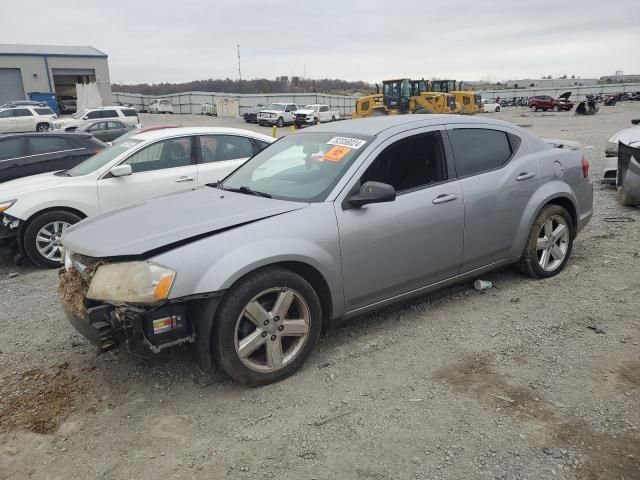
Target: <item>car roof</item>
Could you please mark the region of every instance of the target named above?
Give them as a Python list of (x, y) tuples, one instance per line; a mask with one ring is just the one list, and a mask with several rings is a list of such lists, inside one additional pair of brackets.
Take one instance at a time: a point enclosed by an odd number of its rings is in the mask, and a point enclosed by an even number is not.
[(386, 130), (404, 126), (409, 127), (406, 129), (425, 127), (433, 125), (452, 124), (492, 124), (498, 126), (518, 127), (510, 123), (485, 117), (478, 118), (469, 116), (440, 114), (428, 115), (408, 115), (395, 115), (371, 117), (338, 122), (334, 122), (322, 124), (312, 127), (314, 132), (328, 132), (342, 134), (378, 135)]
[(29, 132), (8, 134), (4, 134), (0, 135), (0, 140), (8, 138), (25, 137), (70, 137), (89, 138), (92, 136), (85, 132), (61, 132)]
[(263, 134), (249, 130), (220, 127), (178, 127), (176, 128), (166, 128), (137, 133), (128, 138), (132, 139), (136, 139), (144, 141), (151, 141), (170, 137), (188, 135), (218, 134), (238, 135), (250, 137), (270, 142), (274, 140), (273, 138)]

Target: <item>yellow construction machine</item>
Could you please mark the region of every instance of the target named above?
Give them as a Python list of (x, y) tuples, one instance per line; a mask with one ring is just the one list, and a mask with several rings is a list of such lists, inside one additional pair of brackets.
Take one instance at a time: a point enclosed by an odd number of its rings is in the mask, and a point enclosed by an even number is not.
[(472, 91), (466, 90), (462, 90), (462, 82), (457, 82), (454, 80), (433, 80), (429, 82), (429, 89), (434, 92), (447, 93), (451, 94), (455, 96), (456, 109), (457, 113), (464, 114), (473, 114), (483, 112), (482, 100), (480, 95)]
[(359, 98), (356, 103), (356, 112), (352, 113), (352, 117), (357, 118), (373, 116), (408, 114), (451, 113), (455, 113), (456, 108), (455, 97), (447, 93), (428, 91), (428, 81), (423, 80), (417, 81), (406, 79), (397, 79), (382, 81), (382, 93), (378, 93)]

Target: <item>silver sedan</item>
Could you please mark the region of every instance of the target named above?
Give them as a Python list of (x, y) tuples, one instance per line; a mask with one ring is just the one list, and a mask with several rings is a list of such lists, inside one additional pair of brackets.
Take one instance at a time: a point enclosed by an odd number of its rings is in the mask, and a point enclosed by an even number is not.
[(592, 216), (593, 186), (588, 174), (589, 166), (579, 147), (557, 148), (514, 125), (485, 118), (438, 115), (410, 115), (364, 119), (323, 125), (284, 137), (263, 150), (221, 182), (183, 194), (167, 196), (82, 221), (64, 233), (66, 271), (61, 276), (62, 302), (73, 325), (103, 350), (124, 346), (155, 351), (191, 342), (203, 364), (216, 363), (236, 381), (254, 385), (277, 381), (295, 373), (314, 347), (323, 327), (480, 275), (511, 263), (530, 278), (546, 278), (560, 273), (570, 257), (573, 241)]

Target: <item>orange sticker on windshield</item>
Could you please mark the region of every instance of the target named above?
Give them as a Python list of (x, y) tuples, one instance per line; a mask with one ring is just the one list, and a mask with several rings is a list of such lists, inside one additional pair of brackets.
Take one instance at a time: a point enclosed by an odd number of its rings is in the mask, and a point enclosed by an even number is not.
[(334, 162), (338, 162), (342, 160), (346, 155), (348, 155), (351, 150), (350, 148), (342, 146), (334, 146), (324, 154), (324, 159), (330, 161)]

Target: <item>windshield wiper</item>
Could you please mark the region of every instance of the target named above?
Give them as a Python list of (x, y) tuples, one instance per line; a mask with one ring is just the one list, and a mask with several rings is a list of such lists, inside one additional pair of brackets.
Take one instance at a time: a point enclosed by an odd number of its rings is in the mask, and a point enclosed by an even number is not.
[(55, 172), (54, 175), (59, 176), (63, 176), (68, 177), (72, 176), (68, 173), (68, 170), (60, 170), (62, 171)]
[(235, 188), (223, 187), (221, 184), (221, 188), (225, 190), (247, 194), (258, 196), (266, 198), (273, 198), (270, 194), (263, 192), (253, 190), (250, 188), (246, 186), (240, 186), (239, 188)]

